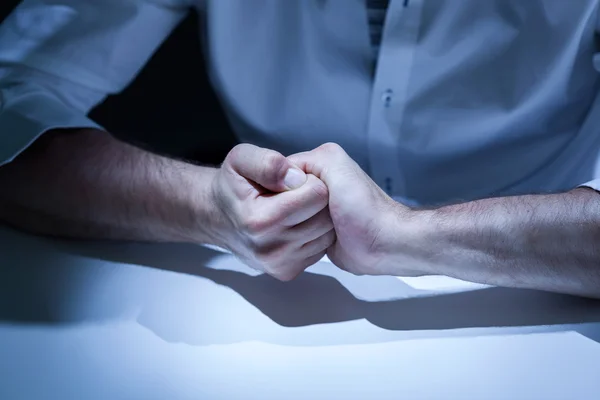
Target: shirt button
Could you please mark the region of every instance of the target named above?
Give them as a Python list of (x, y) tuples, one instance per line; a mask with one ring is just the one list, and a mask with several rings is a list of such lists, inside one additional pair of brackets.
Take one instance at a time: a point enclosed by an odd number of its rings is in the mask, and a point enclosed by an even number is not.
[(384, 91), (382, 95), (382, 101), (385, 108), (386, 108), (390, 107), (392, 99), (393, 99), (393, 91), (390, 89), (388, 89)]
[(392, 195), (392, 180), (390, 177), (386, 177), (385, 180), (385, 189), (384, 187), (385, 192), (389, 195)]

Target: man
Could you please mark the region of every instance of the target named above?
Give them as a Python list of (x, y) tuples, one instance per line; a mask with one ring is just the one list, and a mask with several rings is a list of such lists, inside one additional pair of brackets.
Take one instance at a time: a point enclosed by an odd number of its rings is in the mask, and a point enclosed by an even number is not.
[[(441, 274), (477, 282), (600, 297), (600, 200), (597, 181), (590, 182), (600, 143), (600, 111), (595, 37), (600, 0), (462, 0), (262, 0), (103, 0), (25, 0), (0, 28), (0, 76), (2, 99), (0, 118), (0, 218), (11, 224), (36, 233), (78, 237), (210, 243), (228, 248), (248, 264), (283, 280), (290, 280), (327, 253), (336, 265), (355, 274), (423, 275)], [(220, 169), (198, 166), (154, 155), (116, 140), (84, 115), (108, 94), (122, 90), (191, 6), (205, 15), (205, 39), (212, 80), (242, 145), (233, 148)]]

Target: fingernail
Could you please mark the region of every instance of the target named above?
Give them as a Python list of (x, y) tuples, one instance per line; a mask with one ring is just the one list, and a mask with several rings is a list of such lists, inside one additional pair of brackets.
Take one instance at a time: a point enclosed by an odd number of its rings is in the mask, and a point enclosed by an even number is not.
[(306, 174), (300, 170), (294, 168), (290, 168), (287, 172), (284, 179), (284, 184), (290, 189), (295, 189), (301, 187), (306, 181)]

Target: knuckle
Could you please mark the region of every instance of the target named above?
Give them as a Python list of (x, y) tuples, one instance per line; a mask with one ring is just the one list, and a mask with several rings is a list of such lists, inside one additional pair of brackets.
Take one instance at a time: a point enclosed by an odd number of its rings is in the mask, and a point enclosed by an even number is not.
[(283, 282), (287, 282), (291, 281), (297, 277), (298, 275), (299, 274), (287, 271), (280, 274), (276, 278), (281, 281)]
[(245, 150), (246, 152), (248, 145), (246, 144), (238, 144), (230, 150), (225, 159), (229, 161), (238, 159)]
[(324, 144), (319, 147), (320, 150), (326, 153), (332, 153), (334, 154), (342, 152), (343, 154), (344, 150), (339, 144), (331, 142), (329, 142)]
[(265, 216), (254, 214), (249, 214), (249, 213), (242, 217), (241, 222), (241, 226), (242, 230), (252, 235), (260, 235), (268, 231), (274, 224), (271, 218)]
[(297, 268), (288, 265), (284, 267), (280, 265), (278, 268), (273, 268), (269, 271), (267, 273), (278, 280), (284, 282), (288, 282), (296, 278), (300, 274)]
[(281, 281), (289, 281), (294, 279), (298, 274), (297, 269), (292, 262), (288, 261), (286, 256), (288, 253), (286, 246), (279, 246), (275, 248), (271, 246), (266, 246), (257, 248), (255, 254), (257, 259), (261, 264), (264, 271), (269, 275)]
[(263, 172), (266, 178), (270, 178), (274, 180), (278, 180), (284, 177), (287, 171), (288, 163), (287, 159), (281, 154), (273, 151), (266, 151), (262, 158)]

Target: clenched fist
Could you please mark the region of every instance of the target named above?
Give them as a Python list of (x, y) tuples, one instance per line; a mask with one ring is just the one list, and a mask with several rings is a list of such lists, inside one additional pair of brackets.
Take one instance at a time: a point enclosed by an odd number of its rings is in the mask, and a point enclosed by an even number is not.
[(396, 202), (381, 190), (378, 186), (346, 153), (338, 144), (328, 143), (308, 152), (291, 155), (288, 159), (309, 174), (314, 174), (327, 185), (329, 192), (329, 208), (337, 236), (337, 240), (327, 253), (331, 261), (339, 267), (355, 274), (416, 276), (424, 274), (410, 258), (399, 263), (397, 258), (392, 261), (390, 254), (402, 250), (398, 248), (403, 242), (398, 236), (401, 231), (398, 225), (408, 225), (411, 218), (411, 210)]
[(246, 144), (237, 145), (229, 154), (212, 181), (212, 199), (218, 211), (214, 229), (218, 245), (228, 249), (249, 266), (267, 273), (280, 280), (290, 280), (323, 257), (328, 249), (335, 241), (335, 233), (328, 209), (329, 192), (326, 185), (312, 174), (306, 174), (278, 152)]

